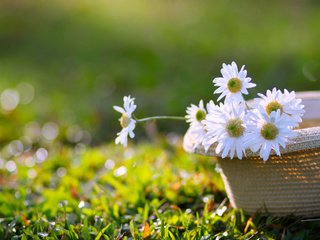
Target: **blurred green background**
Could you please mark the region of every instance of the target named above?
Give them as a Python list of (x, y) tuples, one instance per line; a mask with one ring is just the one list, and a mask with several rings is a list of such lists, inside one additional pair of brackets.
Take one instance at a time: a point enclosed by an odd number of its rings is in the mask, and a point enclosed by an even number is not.
[[(157, 115), (185, 115), (185, 109), (193, 102), (215, 100), (212, 78), (219, 76), (222, 63), (237, 62), (239, 66), (245, 65), (257, 87), (251, 90), (248, 99), (273, 87), (297, 91), (320, 90), (320, 1), (287, 0), (283, 1), (250, 1), (164, 0), (160, 1), (142, 0), (135, 1), (123, 0), (59, 0), (55, 1), (35, 0), (24, 1), (12, 0), (0, 0), (0, 238), (25, 239), (55, 238), (74, 239), (78, 236), (83, 239), (99, 238), (103, 232), (109, 236), (127, 236), (137, 239), (144, 234), (145, 221), (149, 222), (153, 240), (170, 233), (185, 239), (198, 236), (227, 237), (237, 239), (241, 236), (258, 237), (266, 232), (270, 239), (280, 235), (284, 238), (293, 234), (303, 239), (312, 239), (313, 234), (318, 237), (318, 222), (313, 222), (307, 227), (298, 219), (280, 222), (254, 216), (247, 218), (228, 204), (222, 181), (215, 171), (215, 160), (183, 152), (181, 138), (188, 126), (183, 122), (161, 121), (135, 130), (140, 143), (127, 148), (115, 147), (113, 141), (120, 128), (118, 119), (121, 115), (113, 110), (112, 105), (123, 105), (123, 95), (130, 95), (136, 98), (138, 117)], [(144, 144), (143, 139), (153, 140), (156, 144)]]
[[(112, 105), (122, 105), (122, 97), (129, 94), (135, 97), (138, 108), (136, 114), (139, 117), (154, 115), (184, 115), (187, 106), (202, 99), (206, 101), (217, 98), (213, 94), (212, 78), (219, 75), (222, 62), (229, 63), (234, 60), (240, 65), (246, 64), (249, 75), (257, 85), (249, 97), (254, 97), (257, 92), (264, 92), (269, 88), (275, 87), (298, 91), (319, 90), (320, 76), (320, 1), (314, 1), (218, 1), (132, 1), (126, 0), (110, 1), (1, 1), (0, 14), (0, 86), (2, 115), (0, 119), (0, 141), (4, 142), (41, 131), (48, 139), (59, 136), (67, 142), (80, 142), (96, 144), (113, 140), (116, 133), (120, 128), (117, 119), (121, 116), (112, 109)], [(157, 125), (161, 131), (183, 134), (188, 126), (179, 122), (161, 122)]]

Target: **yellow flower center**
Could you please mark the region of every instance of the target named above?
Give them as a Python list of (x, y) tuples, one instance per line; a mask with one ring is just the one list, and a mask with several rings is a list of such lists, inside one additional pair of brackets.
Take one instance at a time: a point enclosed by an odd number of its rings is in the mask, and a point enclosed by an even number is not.
[(243, 121), (241, 119), (237, 118), (235, 119), (231, 119), (227, 124), (226, 129), (230, 137), (239, 137), (243, 135), (245, 129), (242, 124), (243, 124)]
[(131, 118), (127, 115), (129, 114), (123, 113), (121, 118), (120, 119), (120, 126), (121, 124), (122, 128), (126, 128), (130, 123)]
[(279, 108), (282, 113), (283, 111), (283, 107), (280, 103), (276, 101), (273, 101), (271, 102), (266, 106), (266, 110), (269, 115), (270, 115), (272, 111), (277, 111)]
[(196, 116), (196, 120), (200, 122), (201, 121), (205, 119), (206, 115), (206, 113), (202, 110), (199, 109), (197, 112), (195, 118)]
[(279, 132), (278, 128), (272, 123), (266, 123), (262, 128), (260, 132), (261, 136), (267, 140), (273, 140), (278, 136)]
[(230, 92), (235, 93), (239, 92), (241, 90), (242, 86), (242, 81), (238, 78), (234, 78), (236, 77), (232, 78), (228, 81), (227, 85)]

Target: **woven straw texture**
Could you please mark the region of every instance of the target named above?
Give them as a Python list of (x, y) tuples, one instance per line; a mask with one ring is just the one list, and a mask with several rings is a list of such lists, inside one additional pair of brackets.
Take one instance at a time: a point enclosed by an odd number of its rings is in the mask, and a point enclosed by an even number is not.
[(247, 151), (247, 157), (241, 160), (235, 159), (222, 159), (215, 153), (213, 145), (207, 153), (202, 147), (197, 148), (193, 151), (193, 141), (191, 133), (187, 132), (184, 139), (184, 147), (186, 151), (208, 156), (215, 156), (217, 160), (219, 169), (224, 182), (227, 193), (233, 207), (244, 209), (247, 213), (252, 214), (256, 212), (265, 213), (270, 213), (277, 216), (283, 216), (293, 214), (297, 216), (310, 217), (316, 217), (320, 216), (320, 127), (315, 127), (320, 125), (320, 92), (302, 92), (297, 94), (299, 98), (302, 98), (306, 112), (301, 126), (305, 128), (297, 130), (298, 136), (289, 143), (285, 149), (281, 149), (281, 156), (271, 155), (268, 161), (264, 162), (257, 154)]

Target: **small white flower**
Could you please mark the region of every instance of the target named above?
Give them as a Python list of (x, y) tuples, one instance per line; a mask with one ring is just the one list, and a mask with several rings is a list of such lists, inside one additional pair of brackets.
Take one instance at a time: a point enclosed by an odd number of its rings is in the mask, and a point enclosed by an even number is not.
[(244, 100), (242, 94), (248, 95), (247, 88), (251, 88), (256, 86), (256, 84), (250, 82), (251, 78), (247, 76), (247, 72), (244, 68), (245, 66), (243, 65), (239, 72), (238, 68), (235, 62), (230, 63), (232, 64), (227, 64), (223, 63), (221, 71), (222, 77), (218, 77), (213, 79), (214, 86), (218, 87), (214, 92), (214, 94), (221, 94), (218, 99), (218, 101), (224, 97), (225, 97), (225, 103), (236, 102), (243, 102)]
[(216, 105), (214, 103), (211, 99), (207, 104), (206, 109), (207, 107), (207, 112), (206, 119), (201, 122), (203, 127), (203, 134), (204, 134), (201, 139), (201, 143), (205, 150), (207, 152), (210, 147), (216, 140), (213, 138), (207, 135), (206, 124), (205, 120), (207, 119), (208, 114), (212, 115), (215, 114), (215, 113), (219, 107)]
[(215, 105), (213, 101), (211, 99), (207, 104), (206, 109), (207, 107), (207, 113), (211, 113), (215, 111), (217, 111), (215, 110), (219, 107), (216, 105)]
[(283, 93), (275, 88), (271, 89), (273, 91), (267, 90), (266, 95), (259, 93), (260, 99), (255, 100), (257, 105), (262, 105), (265, 109), (268, 114), (279, 109), (281, 113), (285, 113), (289, 116), (293, 123), (293, 127), (297, 127), (302, 120), (301, 118), (305, 112), (303, 108), (305, 107), (301, 104), (302, 99), (297, 99), (294, 91), (290, 92), (288, 92), (285, 88), (284, 93)]
[(192, 136), (193, 142), (193, 152), (199, 145), (204, 145), (204, 146), (206, 150), (211, 146), (205, 146), (204, 144), (204, 140), (206, 135), (206, 133), (203, 122), (206, 116), (208, 111), (211, 111), (215, 106), (212, 100), (207, 104), (207, 110), (204, 108), (204, 104), (202, 100), (201, 99), (198, 106), (192, 104), (189, 108), (188, 106), (187, 111), (188, 114), (186, 115), (187, 121), (188, 122), (190, 123), (190, 127), (189, 131)]
[(250, 120), (247, 127), (248, 128), (248, 132), (246, 145), (250, 147), (253, 152), (260, 150), (260, 156), (264, 161), (268, 160), (272, 148), (279, 157), (280, 155), (280, 146), (285, 148), (287, 142), (290, 138), (295, 136), (297, 134), (289, 127), (293, 124), (291, 119), (285, 114), (281, 114), (280, 109), (271, 112), (270, 115), (266, 112), (264, 108), (260, 107), (259, 109), (255, 109), (250, 112)]
[(198, 146), (203, 145), (203, 142), (205, 138), (206, 134), (206, 132), (204, 126), (201, 124), (197, 125), (191, 126), (189, 130), (191, 135), (192, 135), (193, 143), (192, 151), (194, 151)]
[(136, 122), (137, 121), (132, 118), (132, 114), (135, 110), (136, 109), (136, 105), (134, 103), (134, 99), (129, 96), (125, 96), (123, 99), (124, 103), (124, 107), (115, 106), (113, 107), (114, 109), (122, 114), (121, 118), (119, 120), (122, 127), (122, 130), (118, 133), (117, 134), (117, 138), (115, 139), (115, 143), (117, 144), (121, 144), (126, 147), (127, 146), (128, 136), (130, 136), (130, 138), (134, 138), (135, 135), (133, 131), (135, 127)]
[(191, 104), (191, 106), (187, 108), (186, 113), (188, 114), (184, 117), (188, 120), (186, 120), (190, 125), (191, 126), (197, 126), (202, 123), (200, 122), (205, 119), (206, 115), (206, 110), (204, 107), (203, 100), (200, 100), (199, 105), (200, 106), (197, 106), (193, 104)]
[(203, 122), (205, 126), (206, 136), (204, 142), (205, 146), (211, 145), (217, 141), (216, 153), (218, 154), (222, 152), (221, 156), (224, 158), (228, 156), (232, 158), (236, 155), (237, 158), (241, 159), (245, 153), (246, 145), (245, 146), (247, 132), (246, 127), (246, 112), (245, 112), (242, 104), (237, 103), (233, 104), (232, 103), (228, 104), (222, 104), (213, 108), (208, 114), (206, 118)]

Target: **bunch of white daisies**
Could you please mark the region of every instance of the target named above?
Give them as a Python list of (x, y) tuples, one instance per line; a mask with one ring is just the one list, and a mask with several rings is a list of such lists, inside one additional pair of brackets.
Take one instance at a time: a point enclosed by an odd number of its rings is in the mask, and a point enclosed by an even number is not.
[[(193, 135), (194, 143), (194, 150), (201, 145), (207, 151), (213, 144), (217, 154), (221, 154), (222, 158), (228, 157), (232, 158), (236, 156), (237, 158), (242, 159), (248, 149), (254, 152), (260, 152), (260, 157), (264, 160), (268, 160), (271, 150), (274, 150), (277, 155), (280, 155), (280, 146), (284, 148), (289, 139), (295, 136), (294, 128), (298, 126), (304, 113), (304, 107), (301, 103), (301, 99), (297, 99), (294, 91), (289, 92), (285, 89), (283, 93), (275, 88), (266, 92), (266, 95), (258, 94), (259, 98), (255, 99), (248, 105), (242, 96), (248, 94), (248, 89), (256, 86), (247, 75), (244, 65), (239, 71), (235, 61), (230, 64), (223, 64), (221, 71), (222, 77), (218, 77), (213, 80), (214, 85), (218, 87), (213, 94), (220, 94), (218, 101), (224, 98), (224, 103), (215, 104), (212, 100), (205, 107), (202, 99), (198, 106), (192, 104), (187, 110), (186, 120), (190, 125), (189, 133)], [(134, 99), (129, 96), (124, 98), (124, 108), (116, 106), (113, 108), (123, 114), (120, 120), (122, 130), (116, 139), (116, 144), (120, 143), (126, 146), (128, 136), (135, 137), (133, 132), (136, 123), (144, 120), (157, 119), (166, 117), (153, 117), (145, 119), (134, 119), (132, 114), (136, 107), (134, 103)], [(180, 117), (170, 117), (176, 119)]]

